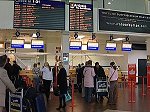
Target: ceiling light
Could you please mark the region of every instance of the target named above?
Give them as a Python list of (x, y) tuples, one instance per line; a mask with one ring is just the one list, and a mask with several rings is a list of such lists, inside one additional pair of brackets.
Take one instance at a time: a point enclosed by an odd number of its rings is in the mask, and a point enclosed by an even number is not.
[(125, 39), (126, 38), (116, 38), (112, 40), (116, 41), (121, 41)]
[(32, 37), (34, 38), (38, 38), (37, 37), (36, 33), (33, 33)]
[(109, 5), (111, 5), (111, 2), (108, 2)]
[(4, 48), (4, 44), (0, 44), (0, 48)]
[(79, 34), (78, 39), (81, 39), (85, 37), (84, 35), (80, 35)]

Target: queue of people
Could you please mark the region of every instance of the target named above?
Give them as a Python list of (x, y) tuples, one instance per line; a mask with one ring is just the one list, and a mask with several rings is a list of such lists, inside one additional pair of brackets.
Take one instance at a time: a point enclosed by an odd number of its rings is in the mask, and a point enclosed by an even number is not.
[[(108, 97), (105, 98), (108, 98), (108, 102), (111, 106), (112, 105), (117, 103), (117, 86), (118, 74), (117, 67), (116, 67), (114, 62), (111, 62), (110, 65), (109, 75), (107, 76), (106, 77), (105, 72), (102, 66), (97, 62), (96, 62), (94, 67), (92, 67), (92, 61), (90, 60), (85, 63), (85, 64), (86, 65), (81, 67), (79, 64), (77, 70), (76, 68), (77, 76), (77, 83), (79, 92), (81, 93), (81, 89), (82, 91), (82, 95), (85, 99), (85, 101), (90, 103), (91, 101), (92, 96), (94, 93), (96, 101), (102, 101), (104, 99), (103, 96), (101, 96), (97, 97), (96, 87), (96, 83), (98, 79), (107, 79), (107, 80), (110, 85), (109, 89), (107, 90), (109, 90), (108, 93), (109, 91)], [(83, 84), (83, 86), (79, 86), (81, 85)]]

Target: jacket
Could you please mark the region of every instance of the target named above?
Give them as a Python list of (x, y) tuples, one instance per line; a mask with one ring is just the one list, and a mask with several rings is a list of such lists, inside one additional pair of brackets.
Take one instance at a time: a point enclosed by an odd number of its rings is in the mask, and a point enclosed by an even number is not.
[(67, 94), (67, 73), (65, 69), (66, 68), (61, 68), (57, 76), (57, 84), (59, 85), (60, 93), (61, 94)]
[(84, 87), (94, 87), (94, 77), (95, 75), (94, 68), (90, 67), (85, 67), (83, 72), (84, 78)]
[(16, 90), (13, 84), (9, 78), (7, 74), (7, 72), (4, 68), (0, 67), (0, 107), (4, 107), (5, 105), (5, 100), (6, 92), (6, 88), (10, 89), (12, 92), (15, 92)]

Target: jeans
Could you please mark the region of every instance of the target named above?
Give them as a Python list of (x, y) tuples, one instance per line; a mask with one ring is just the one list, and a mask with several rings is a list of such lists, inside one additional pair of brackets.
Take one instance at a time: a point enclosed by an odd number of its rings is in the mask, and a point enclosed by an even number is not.
[(92, 96), (93, 87), (85, 87), (85, 101), (87, 102), (91, 102)]
[(33, 80), (34, 80), (34, 87), (35, 87), (37, 92), (41, 92), (39, 90), (39, 85), (40, 87), (41, 82), (40, 78), (37, 76), (35, 76)]

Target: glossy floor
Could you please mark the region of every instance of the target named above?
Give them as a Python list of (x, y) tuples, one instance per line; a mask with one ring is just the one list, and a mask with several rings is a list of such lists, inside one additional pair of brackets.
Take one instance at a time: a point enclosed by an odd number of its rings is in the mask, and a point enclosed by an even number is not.
[[(59, 110), (62, 112), (150, 112), (150, 90), (145, 88), (145, 91), (146, 95), (144, 96), (142, 96), (142, 89), (140, 85), (136, 87), (134, 101), (135, 99), (135, 103), (131, 103), (127, 102), (130, 100), (129, 97), (130, 89), (128, 88), (119, 88), (118, 91), (118, 100), (117, 105), (115, 105), (111, 106), (107, 104), (107, 100), (108, 99), (104, 98), (103, 102), (96, 103), (94, 99), (93, 98), (93, 102), (89, 104), (88, 102), (87, 104), (78, 92), (75, 92), (75, 107), (73, 109), (69, 106), (71, 106), (71, 102), (68, 102), (65, 110)], [(48, 112), (60, 112), (55, 109), (58, 107), (58, 97), (56, 97), (52, 95), (51, 100), (49, 100), (48, 107)]]

